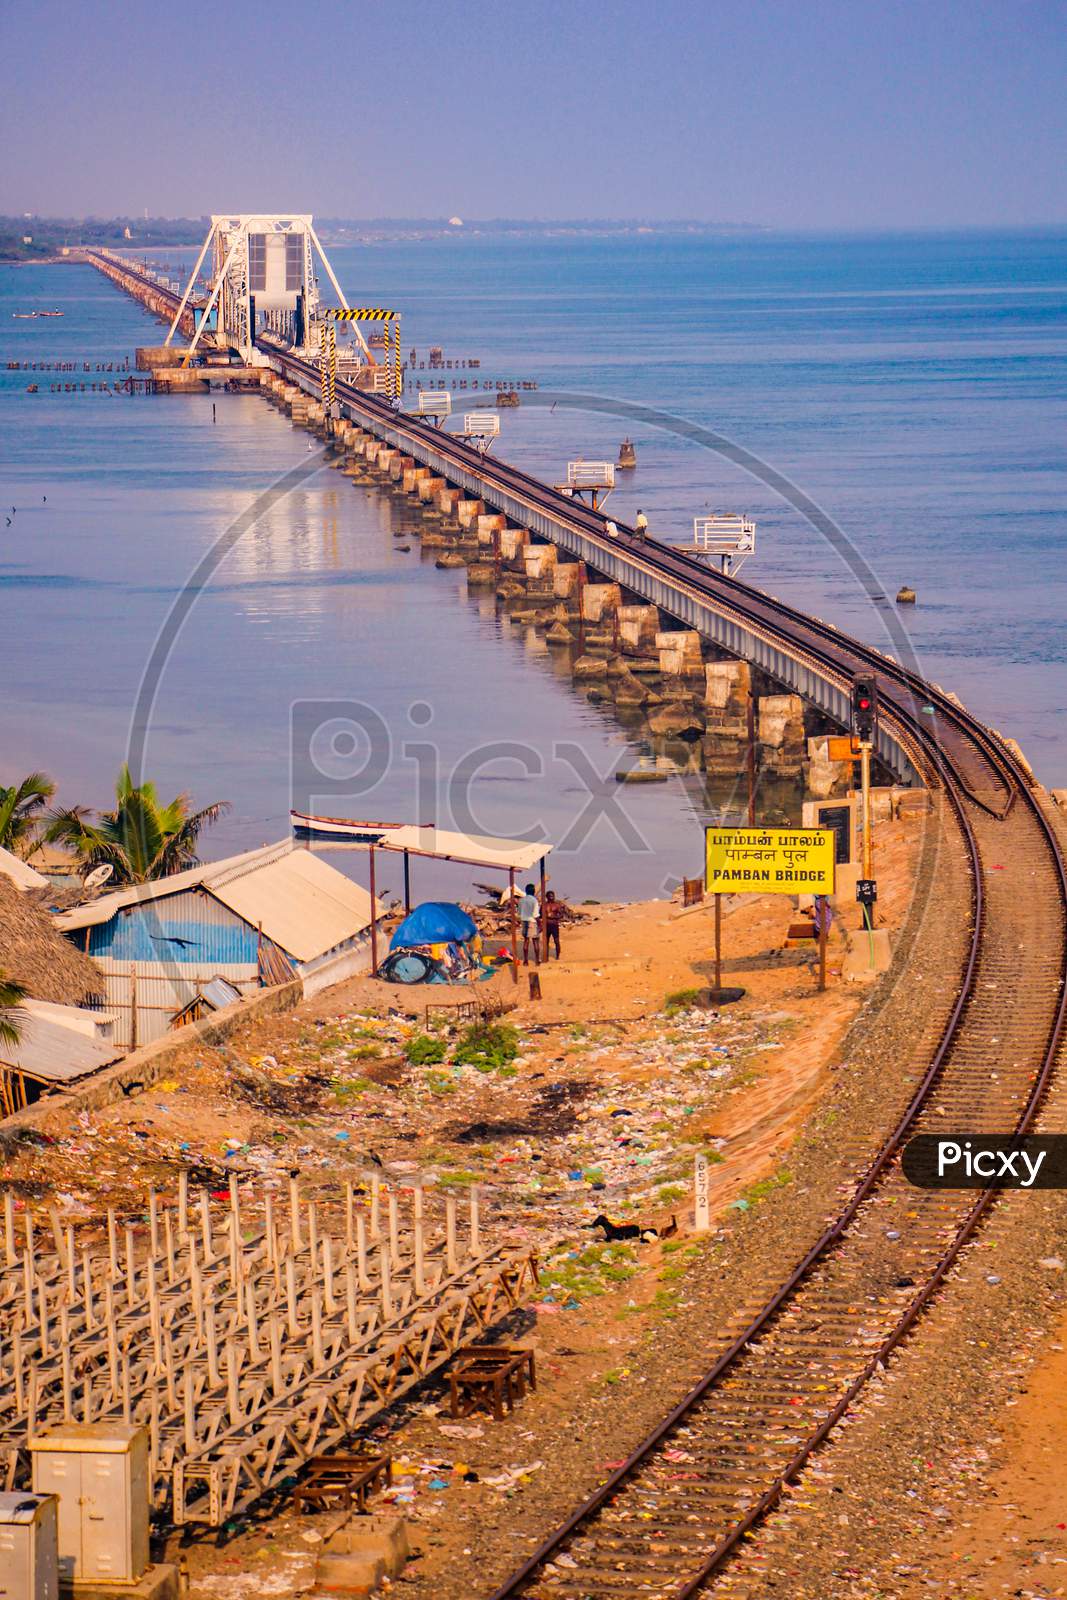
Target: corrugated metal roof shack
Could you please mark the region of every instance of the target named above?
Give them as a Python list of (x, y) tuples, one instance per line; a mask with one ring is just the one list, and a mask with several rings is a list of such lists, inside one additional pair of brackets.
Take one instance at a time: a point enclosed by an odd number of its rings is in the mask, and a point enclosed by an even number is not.
[(41, 1002), (30, 998), (20, 1004), (19, 1038), (11, 1043), (0, 1042), (0, 1114), (7, 1116), (53, 1092), (60, 1091), (121, 1058), (125, 1051), (114, 1039), (115, 1022), (108, 1014)]
[(107, 1009), (117, 1015), (116, 1038), (130, 1050), (162, 1036), (211, 980), (221, 976), (243, 993), (300, 976), (306, 995), (370, 967), (371, 896), (337, 870), (287, 840), (222, 861), (204, 864), (160, 880), (119, 890), (58, 914), (55, 921), (65, 934), (90, 954), (107, 982)]

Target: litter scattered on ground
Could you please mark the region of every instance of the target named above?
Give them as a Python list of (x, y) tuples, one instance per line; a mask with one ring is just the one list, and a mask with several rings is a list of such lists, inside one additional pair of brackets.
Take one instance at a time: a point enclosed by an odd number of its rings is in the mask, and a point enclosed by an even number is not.
[[(134, 1223), (130, 1194), (175, 1187), (179, 1169), (214, 1193), (225, 1195), (231, 1174), (255, 1180), (257, 1191), (283, 1185), (297, 1172), (306, 1193), (336, 1200), (342, 1179), (377, 1170), (386, 1182), (403, 1189), (415, 1173), (441, 1190), (459, 1193), (478, 1183), (485, 1215), (516, 1241), (547, 1244), (565, 1234), (579, 1240), (548, 1259), (542, 1310), (573, 1310), (591, 1294), (631, 1276), (643, 1244), (675, 1231), (671, 1219), (687, 1200), (696, 1150), (717, 1161), (721, 1141), (707, 1138), (699, 1125), (730, 1078), (768, 1039), (759, 1019), (674, 1009), (619, 1026), (516, 1029), (505, 1022), (475, 1027), (357, 1011), (300, 1025), (291, 1042), (263, 1051), (197, 1046), (171, 1076), (131, 1100), (79, 1114), (65, 1134), (19, 1139), (3, 1174), (25, 1203), (51, 1191), (64, 1221), (99, 1215), (106, 1204)], [(580, 1241), (596, 1216), (610, 1217), (624, 1238)]]

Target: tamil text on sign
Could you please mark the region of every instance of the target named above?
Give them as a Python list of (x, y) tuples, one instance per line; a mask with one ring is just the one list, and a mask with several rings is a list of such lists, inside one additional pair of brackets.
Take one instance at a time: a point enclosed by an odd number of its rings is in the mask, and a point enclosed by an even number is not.
[(736, 828), (708, 827), (706, 831), (706, 888), (709, 893), (806, 893), (829, 894), (834, 891), (834, 835), (831, 829)]

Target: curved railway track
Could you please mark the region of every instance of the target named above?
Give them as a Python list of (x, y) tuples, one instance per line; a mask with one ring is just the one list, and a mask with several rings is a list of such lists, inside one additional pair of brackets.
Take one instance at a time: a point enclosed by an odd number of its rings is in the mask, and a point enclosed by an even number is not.
[[(1058, 841), (1023, 763), (1004, 743), (943, 692), (880, 652), (661, 545), (605, 536), (603, 516), (575, 504), (516, 468), (479, 456), (460, 440), (436, 430), (434, 452), (553, 518), (720, 607), (842, 686), (859, 670), (877, 672), (882, 712), (929, 783), (941, 789), (962, 841), (971, 880), (971, 924), (956, 996), (944, 1033), (900, 1117), (838, 1215), (696, 1385), (596, 1492), (582, 1503), (494, 1593), (491, 1600), (685, 1600), (703, 1590), (723, 1569), (916, 1324), (996, 1197), (996, 1192), (917, 1191), (904, 1180), (899, 1161), (904, 1143), (917, 1132), (1024, 1133), (1035, 1124), (1063, 1039), (1067, 1001), (1067, 874)], [(374, 397), (338, 384), (341, 402), (377, 428), (419, 438), (419, 428)], [(272, 345), (265, 346), (285, 369), (314, 383), (316, 368)]]

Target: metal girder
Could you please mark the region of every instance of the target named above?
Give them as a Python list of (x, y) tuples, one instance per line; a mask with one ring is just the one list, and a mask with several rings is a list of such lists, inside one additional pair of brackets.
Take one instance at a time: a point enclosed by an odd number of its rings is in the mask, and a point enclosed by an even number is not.
[(262, 1199), (263, 1225), (248, 1228), (261, 1203), (231, 1182), (229, 1207), (212, 1206), (205, 1190), (194, 1213), (183, 1173), (176, 1208), (150, 1192), (148, 1240), (108, 1214), (106, 1248), (78, 1252), (72, 1227), (55, 1233), (56, 1250), (42, 1251), (31, 1219), (24, 1221), (22, 1249), (16, 1248), (13, 1206), (7, 1196), (0, 1281), (0, 1459), (7, 1489), (26, 1479), (28, 1438), (45, 1422), (62, 1419), (139, 1421), (149, 1426), (149, 1475), (154, 1507), (177, 1521), (218, 1525), (317, 1453), (338, 1444), (446, 1361), (474, 1330), (480, 1334), (534, 1290), (537, 1264), (533, 1251), (482, 1242), (477, 1191), (471, 1190), (468, 1226), (459, 1228), (456, 1198), (448, 1195), (434, 1217), (424, 1215), (424, 1189), (415, 1179), (405, 1208), (376, 1172), (369, 1175), (359, 1204), (351, 1181), (345, 1188), (343, 1227), (335, 1233), (291, 1183), (287, 1217), (278, 1216), (269, 1190)]

